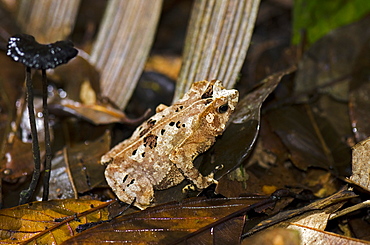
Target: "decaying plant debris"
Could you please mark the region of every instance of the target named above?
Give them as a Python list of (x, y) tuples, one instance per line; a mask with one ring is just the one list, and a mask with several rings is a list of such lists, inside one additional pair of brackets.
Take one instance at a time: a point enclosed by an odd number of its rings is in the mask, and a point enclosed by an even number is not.
[[(298, 35), (292, 27), (291, 10), (298, 5), (285, 1), (278, 0), (180, 1), (93, 1), (44, 1), (30, 0), (11, 5), (1, 4), (0, 63), (3, 68), (0, 77), (0, 165), (1, 181), (0, 241), (7, 244), (30, 243), (76, 244), (98, 242), (173, 244), (213, 243), (218, 244), (247, 244), (279, 239), (297, 244), (310, 244), (314, 241), (349, 244), (368, 244), (369, 239), (369, 145), (369, 57), (370, 19), (364, 14), (312, 42), (312, 33), (301, 32), (301, 42), (297, 45), (291, 45), (291, 37)], [(204, 177), (212, 172), (218, 183), (202, 191), (192, 188), (188, 179), (169, 189), (156, 191), (153, 207), (140, 211), (132, 205), (119, 202), (106, 183), (100, 158), (116, 144), (129, 137), (138, 125), (155, 113), (155, 107), (162, 103), (168, 105), (186, 92), (190, 83), (200, 80), (224, 79), (223, 83), (239, 90), (240, 101), (223, 134), (209, 150), (195, 158), (194, 165)], [(43, 73), (36, 71), (30, 73), (34, 87), (36, 132), (39, 136), (41, 159), (45, 156), (44, 129), (38, 125), (42, 122), (42, 80), (48, 74), (47, 90), (51, 129), (52, 153), (49, 201), (42, 201), (42, 188), (37, 188), (30, 204), (18, 205), (20, 191), (28, 188), (33, 172), (33, 161), (24, 82), (24, 67), (6, 57), (5, 47), (10, 36), (22, 32), (35, 36), (41, 43), (51, 43), (60, 40), (71, 40), (79, 50), (79, 55), (66, 65)], [(57, 22), (54, 17), (56, 12), (68, 20)], [(47, 19), (51, 25), (39, 23)], [(43, 27), (36, 31), (35, 26)], [(365, 1), (361, 6), (366, 9)]]

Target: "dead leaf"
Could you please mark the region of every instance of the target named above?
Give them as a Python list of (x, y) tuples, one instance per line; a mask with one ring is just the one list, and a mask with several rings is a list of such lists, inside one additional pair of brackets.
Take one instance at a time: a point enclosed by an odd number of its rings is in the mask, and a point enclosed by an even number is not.
[(352, 72), (352, 78), (350, 82), (349, 93), (349, 106), (352, 128), (357, 142), (364, 140), (370, 136), (370, 124), (368, 123), (370, 119), (369, 115), (368, 110), (370, 106), (370, 99), (369, 95), (370, 91), (370, 76), (369, 69), (370, 63), (369, 59), (370, 51), (370, 39), (368, 39), (357, 58), (354, 68)]
[[(300, 220), (318, 212), (322, 214), (322, 211), (316, 211), (319, 210), (329, 208), (327, 216), (325, 219), (327, 220), (329, 218), (330, 214), (334, 212), (346, 201), (357, 196), (354, 192), (347, 190), (344, 188), (336, 193), (326, 198), (317, 201), (298, 209), (285, 211), (279, 213), (274, 216), (263, 221), (258, 224), (242, 236), (247, 237), (257, 232), (277, 224), (281, 227), (281, 225), (285, 227), (294, 221), (291, 220), (293, 217), (295, 221)], [(308, 218), (308, 222), (311, 222), (312, 219)], [(316, 225), (322, 225), (319, 221)], [(281, 223), (282, 221), (287, 222), (282, 224)], [(334, 205), (341, 204), (338, 206)]]
[(104, 242), (152, 244), (163, 244), (178, 243), (181, 241), (198, 242), (202, 241), (206, 243), (213, 241), (229, 241), (233, 244), (238, 241), (243, 227), (244, 219), (241, 213), (232, 218), (218, 222), (226, 216), (242, 210), (246, 210), (262, 200), (266, 200), (266, 198), (253, 199), (253, 198), (221, 198), (219, 199), (189, 199), (179, 203), (161, 205), (138, 212), (117, 218), (109, 223), (103, 224), (86, 231), (65, 242), (65, 244), (97, 243)]
[[(4, 148), (4, 158), (1, 159), (1, 178), (6, 181), (12, 182), (23, 176), (27, 176), (33, 172), (34, 168), (33, 158), (32, 151), (32, 147), (31, 143), (26, 143), (21, 141), (18, 137), (14, 136), (14, 137), (11, 143), (7, 143)], [(43, 158), (45, 153), (44, 148), (41, 151), (42, 155), (40, 156)]]
[(59, 200), (43, 202), (35, 202), (7, 209), (0, 210), (1, 224), (0, 233), (1, 239), (0, 243), (13, 244), (25, 243), (46, 244), (59, 244), (76, 234), (75, 228), (79, 225), (84, 223), (100, 221), (108, 218), (108, 212), (106, 208), (110, 203), (91, 200), (82, 200), (66, 199), (64, 200)]
[(342, 142), (338, 134), (326, 119), (321, 117), (315, 113), (309, 105), (303, 106), (293, 106), (285, 107), (269, 111), (267, 115), (269, 123), (273, 130), (280, 138), (284, 144), (289, 150), (290, 154), (290, 158), (295, 165), (299, 168), (305, 170), (309, 167), (320, 167), (326, 169), (332, 169), (343, 176), (349, 175), (349, 170), (348, 165), (350, 161), (350, 151), (348, 146)]
[[(98, 71), (83, 57), (89, 56), (85, 53), (81, 54), (82, 50), (79, 55), (66, 64), (48, 72), (49, 77), (60, 87), (62, 87), (69, 99), (81, 103), (88, 104), (87, 101), (93, 102), (89, 104), (96, 104), (96, 98), (100, 98), (100, 90), (99, 79), (100, 79)], [(93, 93), (93, 96), (86, 100), (87, 96), (85, 94), (87, 91), (83, 89), (87, 87), (86, 83), (91, 89), (91, 91), (87, 93)]]
[[(104, 135), (92, 142), (87, 142), (66, 147), (53, 158), (52, 163), (52, 168), (49, 187), (50, 188), (49, 197), (50, 199), (71, 198), (78, 198), (78, 194), (89, 191), (98, 186), (102, 186), (105, 184), (104, 171), (105, 167), (99, 163), (102, 155), (109, 151), (111, 141), (110, 134), (107, 130)], [(42, 190), (38, 195), (42, 196)]]
[(76, 116), (85, 120), (95, 125), (103, 125), (107, 124), (116, 123), (135, 124), (143, 120), (146, 116), (148, 112), (141, 117), (137, 119), (131, 119), (127, 117), (125, 113), (120, 110), (114, 108), (108, 104), (96, 104), (88, 105), (74, 101), (66, 98), (59, 101), (59, 102), (55, 101), (49, 104), (50, 111), (56, 114), (60, 114), (62, 113)]
[(241, 244), (244, 245), (254, 244), (263, 245), (302, 245), (301, 240), (298, 232), (291, 229), (277, 228), (269, 230), (256, 234), (256, 235), (243, 240)]
[(370, 178), (369, 171), (370, 164), (369, 166), (370, 158), (370, 138), (369, 138), (357, 144), (353, 147), (352, 160), (352, 174), (350, 178), (351, 181), (357, 185), (367, 190), (368, 191), (370, 191)]
[(300, 231), (302, 239), (302, 243), (300, 244), (336, 244), (357, 245), (361, 245), (370, 244), (370, 242), (369, 241), (361, 240), (344, 236), (329, 232), (320, 230), (303, 225), (297, 224), (292, 224), (290, 227)]
[[(365, 42), (368, 42), (370, 35), (370, 31), (368, 27), (370, 20), (369, 16), (357, 22), (337, 29), (331, 32), (312, 45), (305, 54), (299, 65), (296, 78), (295, 95), (303, 94), (328, 93), (334, 98), (341, 101), (348, 101), (348, 96), (349, 80), (355, 60)], [(307, 101), (307, 96), (303, 96), (300, 101)]]

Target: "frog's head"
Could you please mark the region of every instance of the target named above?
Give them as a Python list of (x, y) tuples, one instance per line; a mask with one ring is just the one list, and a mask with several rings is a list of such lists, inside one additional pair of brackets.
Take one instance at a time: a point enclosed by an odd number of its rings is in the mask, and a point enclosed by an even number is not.
[(231, 114), (235, 109), (238, 102), (239, 94), (237, 90), (233, 89), (226, 89), (222, 86), (221, 82), (217, 80), (214, 80), (209, 83), (208, 89), (202, 94), (202, 99), (206, 105), (206, 109), (204, 110), (204, 114), (200, 117), (204, 119), (203, 123), (207, 124), (209, 129), (217, 135), (223, 132)]

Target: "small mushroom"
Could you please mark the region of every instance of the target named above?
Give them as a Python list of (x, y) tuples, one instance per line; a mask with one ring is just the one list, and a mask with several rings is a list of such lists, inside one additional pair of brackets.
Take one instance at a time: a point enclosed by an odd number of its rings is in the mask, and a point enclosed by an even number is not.
[(45, 176), (43, 186), (43, 199), (45, 202), (48, 198), (50, 173), (51, 169), (51, 150), (48, 118), (47, 97), (47, 84), (46, 69), (50, 69), (66, 63), (77, 55), (78, 51), (73, 47), (73, 43), (69, 41), (58, 41), (54, 43), (45, 45), (37, 43), (33, 36), (25, 34), (18, 34), (11, 37), (8, 42), (7, 55), (11, 57), (14, 61), (19, 62), (25, 65), (26, 70), (27, 101), (30, 120), (32, 139), (33, 159), (34, 157), (35, 167), (30, 185), (28, 189), (21, 192), (20, 201), (20, 205), (29, 202), (35, 190), (39, 180), (41, 165), (40, 153), (37, 134), (33, 102), (33, 92), (31, 76), (31, 69), (42, 69), (43, 97), (43, 109), (44, 125), (46, 150), (45, 171)]

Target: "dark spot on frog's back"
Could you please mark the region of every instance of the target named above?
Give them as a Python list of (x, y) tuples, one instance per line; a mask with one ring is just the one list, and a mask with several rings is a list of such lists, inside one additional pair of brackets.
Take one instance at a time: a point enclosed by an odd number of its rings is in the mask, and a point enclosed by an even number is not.
[(213, 101), (211, 100), (213, 99), (209, 98), (205, 100), (205, 105), (207, 105), (211, 103)]
[(152, 134), (147, 135), (144, 139), (144, 146), (147, 147), (147, 146), (152, 149), (155, 147), (156, 147), (157, 143), (157, 139), (158, 137)]
[(147, 121), (148, 126), (154, 126), (156, 122), (156, 120), (150, 119)]
[(200, 97), (203, 99), (211, 98), (213, 95), (213, 86), (209, 86), (202, 96)]
[(139, 136), (141, 137), (150, 131), (153, 126), (155, 125), (156, 121), (157, 120), (149, 119), (147, 122), (147, 127), (140, 132)]

